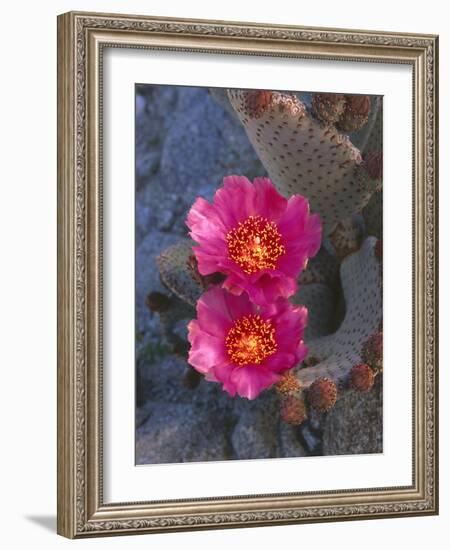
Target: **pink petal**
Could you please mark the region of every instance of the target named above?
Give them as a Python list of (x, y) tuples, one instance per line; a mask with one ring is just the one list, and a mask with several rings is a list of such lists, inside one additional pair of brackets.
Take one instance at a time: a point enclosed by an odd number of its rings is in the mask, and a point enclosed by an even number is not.
[[(292, 339), (293, 334), (298, 332), (298, 337), (300, 338), (307, 324), (308, 312), (306, 307), (302, 306), (291, 307), (288, 309), (278, 309), (277, 315), (272, 315), (277, 331), (277, 337), (280, 338)], [(278, 304), (282, 303), (283, 301), (279, 299)], [(278, 307), (280, 308), (285, 306), (283, 305)]]
[(202, 294), (197, 303), (197, 316), (199, 325), (203, 331), (209, 334), (220, 337), (224, 339), (227, 332), (233, 324), (233, 318), (230, 312), (225, 293), (221, 291), (218, 287), (213, 287)]
[(236, 296), (224, 291), (218, 286), (214, 286), (200, 296), (197, 305), (197, 314), (198, 322), (202, 330), (207, 333), (225, 339), (225, 335), (231, 327), (235, 319), (239, 318), (254, 312), (254, 307), (246, 295), (240, 296)]
[(243, 279), (240, 284), (240, 285), (248, 294), (251, 300), (256, 304), (262, 306), (269, 304), (276, 300), (278, 297), (288, 298), (296, 292), (297, 286), (296, 281), (292, 278), (287, 277), (283, 274), (277, 271), (277, 275), (272, 275), (268, 272), (264, 273), (254, 282), (248, 279)]
[(272, 372), (281, 373), (292, 368), (296, 366), (298, 362), (296, 354), (292, 353), (287, 353), (283, 351), (278, 351), (264, 361), (264, 368)]
[(260, 284), (264, 293), (266, 303), (270, 303), (274, 301), (279, 297), (288, 298), (296, 292), (297, 288), (297, 284), (295, 280), (284, 275), (279, 275), (275, 277), (265, 276), (260, 280)]
[[(280, 298), (273, 302), (257, 308), (245, 293), (238, 296), (231, 294), (217, 286), (210, 289), (201, 296), (197, 305), (197, 319), (190, 322), (188, 326), (188, 338), (191, 344), (189, 362), (193, 367), (204, 375), (206, 380), (221, 383), (224, 390), (232, 397), (237, 393), (241, 396), (253, 400), (264, 390), (278, 381), (281, 373), (296, 366), (308, 353), (302, 339), (307, 320), (307, 309), (302, 306), (293, 306), (288, 300)], [(251, 365), (237, 366), (232, 363), (226, 349), (225, 340), (228, 331), (237, 319), (253, 313), (257, 313), (274, 324), (277, 350), (259, 365)]]
[(225, 293), (225, 299), (230, 315), (233, 319), (237, 319), (244, 316), (255, 312), (255, 307), (246, 294), (237, 295), (229, 293)]
[(218, 382), (222, 383), (224, 391), (227, 391), (232, 398), (235, 395), (237, 390), (235, 384), (231, 380), (231, 374), (235, 368), (230, 362), (225, 362), (221, 364), (214, 367), (214, 374)]
[(230, 382), (225, 382), (222, 387), (224, 391), (225, 391), (231, 396), (229, 397), (234, 397), (236, 394), (237, 390), (235, 385)]
[(276, 316), (272, 318), (276, 328), (276, 338), (279, 349), (297, 355), (305, 355), (304, 350), (298, 348), (303, 341), (304, 330), (306, 326), (306, 322), (304, 322), (304, 318), (293, 312), (289, 314), (287, 313), (280, 316)]
[(279, 258), (277, 264), (277, 269), (285, 274), (285, 276), (291, 278), (296, 279), (302, 271), (306, 268), (308, 257), (309, 257), (304, 248), (305, 247), (299, 247), (295, 250), (290, 250), (287, 245), (287, 254)]
[[(201, 298), (198, 305), (198, 323), (204, 333), (223, 338), (235, 318), (255, 311), (255, 307), (267, 308), (281, 298), (285, 300), (294, 294), (297, 288), (297, 277), (306, 266), (309, 258), (316, 254), (321, 245), (321, 225), (318, 215), (310, 215), (308, 201), (297, 194), (288, 200), (277, 192), (272, 182), (267, 178), (256, 178), (253, 183), (243, 176), (224, 177), (223, 186), (215, 193), (213, 205), (200, 198), (195, 201), (186, 221), (192, 237), (198, 244), (192, 248), (198, 262), (198, 270), (203, 276), (218, 272), (226, 275), (218, 294), (207, 295)], [(260, 216), (276, 222), (286, 252), (278, 258), (275, 269), (266, 269), (250, 274), (245, 273), (240, 265), (228, 258), (227, 233), (251, 215)], [(272, 309), (277, 321), (277, 334), (284, 352), (294, 356), (303, 354), (302, 340), (306, 319), (306, 309), (302, 315), (290, 307), (273, 305)], [(226, 391), (235, 391), (230, 385)], [(232, 383), (231, 377), (226, 383)]]
[(213, 273), (220, 272), (222, 271), (221, 266), (221, 256), (213, 255), (206, 253), (201, 247), (197, 247), (193, 246), (193, 251), (197, 260), (197, 266), (198, 270), (201, 275), (209, 275)]
[(229, 275), (225, 280), (222, 285), (222, 287), (230, 293), (234, 295), (239, 296), (243, 293), (243, 288), (241, 284), (240, 279), (233, 276), (233, 275)]
[(223, 339), (214, 337), (202, 330), (197, 321), (193, 320), (188, 324), (188, 339), (191, 345), (189, 353), (188, 362), (198, 371), (202, 373), (207, 373), (216, 364), (223, 362), (225, 352)]
[(321, 241), (321, 225), (319, 216), (317, 214), (309, 215), (309, 205), (307, 200), (303, 197), (299, 195), (295, 195), (289, 199), (287, 208), (285, 212), (278, 222), (278, 229), (282, 233), (284, 245), (299, 246), (307, 250), (309, 256), (314, 256), (320, 247)]
[(280, 380), (280, 375), (265, 369), (261, 366), (247, 366), (245, 367), (236, 367), (231, 374), (231, 380), (235, 385), (239, 396), (252, 400), (256, 398), (261, 392)]
[(189, 212), (186, 220), (186, 224), (192, 232), (194, 236), (200, 235), (208, 235), (208, 230), (214, 227), (218, 231), (223, 234), (226, 230), (221, 219), (218, 215), (215, 207), (201, 197), (198, 197), (194, 203)]
[(214, 197), (214, 203), (217, 213), (221, 216), (222, 222), (229, 230), (237, 226), (239, 222), (245, 220), (251, 213), (254, 194), (254, 188), (251, 182), (244, 176), (233, 176), (228, 176), (223, 179), (223, 187), (217, 190)]
[(255, 189), (252, 215), (259, 215), (272, 221), (277, 221), (280, 216), (285, 212), (288, 202), (286, 198), (279, 194), (270, 179), (261, 177), (253, 179), (254, 191)]
[(304, 360), (307, 356), (309, 352), (309, 350), (308, 346), (304, 344), (303, 339), (299, 344), (296, 351), (296, 362), (297, 364)]
[(309, 214), (309, 204), (306, 198), (300, 195), (291, 196), (288, 201), (287, 207), (282, 217), (279, 219), (277, 224), (280, 231), (284, 237), (290, 238), (291, 235), (295, 236), (304, 231)]

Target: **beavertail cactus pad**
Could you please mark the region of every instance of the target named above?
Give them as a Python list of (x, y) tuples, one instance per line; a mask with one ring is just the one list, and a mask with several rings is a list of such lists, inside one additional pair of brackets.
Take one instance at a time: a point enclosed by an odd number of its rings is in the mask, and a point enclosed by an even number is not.
[[(315, 358), (318, 362), (313, 366), (298, 369), (297, 375), (303, 387), (309, 386), (318, 378), (329, 378), (339, 383), (345, 383), (353, 366), (363, 362), (363, 348), (373, 335), (379, 332), (379, 328), (382, 318), (382, 301), (381, 278), (378, 261), (375, 255), (375, 247), (377, 240), (372, 237), (368, 237), (359, 251), (346, 257), (343, 261), (341, 267), (341, 280), (346, 306), (346, 313), (342, 323), (335, 333), (306, 342), (309, 348), (309, 356)], [(370, 350), (373, 356), (375, 346), (371, 345)]]
[(316, 212), (320, 215), (324, 228), (324, 235), (330, 234), (335, 228), (337, 224), (363, 208), (379, 185), (379, 180), (372, 178), (366, 168), (360, 151), (353, 145), (348, 136), (341, 133), (335, 126), (324, 123), (310, 113), (304, 103), (294, 94), (277, 92), (259, 91), (229, 90), (228, 94), (230, 101), (247, 132), (249, 139), (272, 180), (282, 194), (288, 197), (294, 194), (300, 194), (308, 197), (312, 212)]

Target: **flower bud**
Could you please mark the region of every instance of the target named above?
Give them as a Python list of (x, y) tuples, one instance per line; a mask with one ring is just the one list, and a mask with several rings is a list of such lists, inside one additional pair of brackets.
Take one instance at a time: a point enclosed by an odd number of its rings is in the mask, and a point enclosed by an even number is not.
[(363, 361), (369, 365), (376, 373), (382, 370), (383, 341), (383, 335), (381, 331), (374, 334), (367, 340), (363, 346), (362, 353), (362, 357)]
[(371, 101), (369, 96), (365, 95), (346, 95), (345, 98), (346, 102), (344, 112), (336, 124), (336, 126), (340, 131), (347, 132), (353, 132), (359, 130), (367, 123), (369, 114), (371, 109)]
[(269, 107), (272, 101), (272, 92), (265, 90), (256, 90), (254, 91), (247, 91), (245, 94), (245, 108), (248, 115), (252, 118), (260, 118)]
[(364, 156), (364, 160), (365, 166), (368, 173), (371, 178), (381, 180), (383, 171), (383, 157), (381, 151), (371, 152)]
[(283, 421), (289, 424), (298, 425), (305, 421), (307, 417), (306, 409), (304, 399), (302, 394), (298, 394), (294, 395), (290, 394), (285, 396), (284, 396), (281, 402), (281, 409), (280, 413)]
[(350, 374), (350, 386), (357, 391), (364, 393), (370, 391), (374, 384), (375, 377), (374, 373), (370, 367), (366, 363), (361, 363), (352, 367)]
[(320, 120), (328, 124), (335, 124), (339, 119), (343, 113), (345, 108), (345, 98), (342, 94), (324, 93), (315, 93), (312, 97), (312, 111)]
[(314, 381), (311, 385), (308, 392), (308, 395), (310, 406), (320, 412), (325, 412), (331, 409), (335, 405), (337, 398), (337, 387), (333, 380), (326, 378), (321, 378)]
[(278, 383), (275, 386), (278, 393), (285, 395), (295, 393), (299, 391), (301, 387), (301, 385), (299, 381), (293, 373), (292, 371), (289, 371), (282, 375), (282, 376)]

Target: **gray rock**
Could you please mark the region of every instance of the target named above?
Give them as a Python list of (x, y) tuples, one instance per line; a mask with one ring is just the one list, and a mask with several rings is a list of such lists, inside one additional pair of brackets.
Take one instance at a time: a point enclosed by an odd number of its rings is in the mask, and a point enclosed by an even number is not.
[(178, 98), (178, 87), (138, 85), (136, 96), (136, 177), (137, 189), (146, 183), (148, 177), (155, 173), (159, 166), (161, 152), (165, 137), (170, 126), (175, 112)]
[(230, 102), (228, 98), (228, 93), (226, 88), (209, 88), (209, 93), (220, 106), (233, 117), (238, 119), (237, 114)]
[(308, 421), (302, 424), (299, 429), (303, 443), (309, 454), (314, 456), (322, 454), (321, 449), (321, 433), (315, 431)]
[(159, 167), (160, 157), (160, 151), (156, 149), (148, 148), (139, 156), (139, 160), (136, 164), (136, 172), (137, 180), (140, 181), (156, 173)]
[(251, 145), (241, 124), (214, 101), (206, 89), (193, 89), (187, 88), (179, 91), (179, 99), (176, 113), (165, 140), (161, 158), (161, 175), (164, 188), (166, 192), (180, 193), (180, 199), (184, 205), (183, 214), (175, 222), (180, 230), (184, 230), (184, 218), (196, 197), (202, 196), (210, 201), (216, 188), (220, 186), (224, 176), (232, 174), (241, 174), (251, 178), (266, 174)]
[(171, 231), (182, 235), (186, 234), (185, 218), (190, 207), (197, 196), (211, 199), (215, 190), (222, 182), (224, 176), (232, 174), (242, 174), (252, 178), (265, 172), (251, 145), (240, 122), (225, 111), (210, 95), (207, 89), (185, 87), (139, 86), (136, 102), (137, 121), (136, 126), (136, 166), (137, 198), (136, 202), (137, 240), (141, 240), (156, 227), (159, 231)]
[(316, 410), (312, 408), (310, 408), (307, 421), (309, 424), (312, 430), (319, 431), (323, 430), (323, 423), (325, 415), (325, 414)]
[(173, 329), (173, 333), (183, 340), (187, 340), (188, 334), (188, 324), (189, 320), (185, 319), (181, 319), (183, 320), (178, 321), (174, 327)]
[(148, 184), (137, 190), (136, 197), (136, 238), (139, 243), (151, 233), (156, 230), (174, 233), (185, 236), (187, 233), (187, 228), (185, 222), (187, 212), (187, 208), (181, 193), (168, 193), (164, 185), (159, 172), (149, 179)]
[(382, 385), (379, 376), (373, 390), (367, 393), (359, 393), (352, 390), (345, 391), (335, 406), (327, 415), (325, 420), (323, 440), (323, 455), (362, 454), (379, 453), (383, 452), (383, 443), (382, 436), (383, 432)]
[(241, 411), (239, 418), (232, 435), (232, 443), (234, 454), (234, 458), (240, 459), (271, 458), (278, 456), (278, 415), (277, 401), (272, 392), (266, 392), (253, 401), (243, 399), (236, 403), (237, 412)]
[(157, 403), (189, 404), (195, 407), (207, 407), (210, 415), (215, 416), (221, 416), (226, 415), (230, 425), (234, 425), (238, 417), (236, 411), (236, 399), (231, 398), (227, 393), (223, 391), (220, 384), (205, 381), (202, 376), (199, 384), (195, 389), (191, 389), (185, 384), (184, 379), (188, 366), (185, 361), (171, 354), (167, 354), (151, 361), (145, 361), (141, 360), (139, 369), (140, 375), (140, 396), (142, 402)]
[(152, 402), (148, 402), (144, 404), (144, 405), (136, 407), (135, 422), (136, 429), (138, 429), (149, 417), (152, 411), (154, 406)]
[(145, 303), (146, 296), (152, 291), (157, 291), (166, 292), (160, 280), (159, 273), (156, 263), (156, 258), (160, 252), (172, 244), (177, 241), (177, 237), (166, 233), (155, 231), (147, 236), (139, 245), (136, 252), (136, 331), (141, 334), (149, 330), (156, 331), (158, 323), (158, 317), (148, 309)]
[(298, 437), (298, 428), (294, 426), (289, 425), (281, 421), (279, 423), (279, 457), (283, 458), (290, 457), (301, 457), (308, 456), (308, 453), (301, 443)]
[(222, 460), (230, 457), (226, 435), (226, 417), (208, 414), (208, 409), (190, 404), (155, 403), (151, 414), (144, 424), (137, 430), (136, 457), (136, 464), (175, 463), (197, 461)]
[(139, 93), (136, 93), (136, 116), (138, 120), (145, 114), (146, 106), (146, 100), (145, 96)]
[[(184, 383), (184, 376), (187, 366), (185, 362), (169, 354), (157, 360), (141, 362), (139, 386), (141, 400), (144, 404), (139, 410), (137, 417), (141, 423), (149, 416), (149, 412), (167, 404), (182, 404), (197, 410), (205, 410), (205, 416), (223, 419), (219, 428), (227, 441), (227, 449), (232, 448), (228, 458), (245, 459), (307, 456), (307, 452), (300, 442), (296, 429), (279, 421), (278, 400), (273, 391), (264, 392), (256, 400), (252, 401), (238, 397), (231, 398), (227, 393), (223, 391), (220, 384), (205, 381), (202, 377), (198, 386), (194, 389), (189, 389)], [(181, 416), (179, 422), (184, 422)]]
[(173, 210), (167, 210), (163, 211), (157, 222), (157, 226), (161, 231), (165, 231), (169, 230), (172, 226), (174, 222), (175, 216)]

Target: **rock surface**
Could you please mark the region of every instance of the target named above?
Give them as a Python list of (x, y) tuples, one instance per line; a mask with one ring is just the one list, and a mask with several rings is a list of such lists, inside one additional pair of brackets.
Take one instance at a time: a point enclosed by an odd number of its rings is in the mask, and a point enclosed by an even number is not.
[(287, 424), (285, 422), (279, 421), (279, 457), (302, 457), (310, 455), (307, 450), (300, 441), (298, 435), (298, 428)]
[(220, 416), (204, 415), (203, 407), (189, 403), (176, 403), (154, 402), (152, 410), (147, 420), (138, 428), (138, 432), (136, 452), (138, 464), (188, 462), (195, 461), (222, 460), (230, 457), (229, 445), (223, 427), (227, 421), (227, 417), (223, 412)]
[(135, 273), (136, 287), (135, 295), (136, 315), (136, 330), (138, 334), (152, 333), (159, 337), (160, 335), (158, 317), (148, 309), (145, 303), (146, 297), (151, 291), (155, 291), (166, 292), (161, 282), (155, 260), (158, 254), (177, 240), (175, 236), (158, 231), (153, 231), (144, 238), (138, 245), (136, 251), (136, 269)]
[(323, 455), (363, 454), (383, 453), (383, 435), (382, 384), (379, 377), (372, 391), (365, 393), (361, 393), (351, 390), (344, 392), (334, 408), (327, 415), (324, 423), (323, 440)]
[(136, 138), (137, 160), (136, 165), (137, 195), (136, 199), (137, 235), (139, 239), (156, 229), (182, 235), (186, 234), (185, 220), (187, 212), (198, 195), (210, 200), (215, 190), (221, 183), (224, 176), (232, 174), (243, 174), (250, 178), (266, 174), (246, 136), (245, 131), (238, 121), (213, 99), (207, 89), (183, 87), (141, 86), (138, 93)]
[(277, 405), (277, 401), (273, 393), (266, 393), (262, 399), (258, 399), (250, 402), (244, 400), (240, 403), (242, 411), (232, 434), (232, 444), (235, 458), (240, 459), (265, 458), (271, 458), (277, 456), (278, 437), (277, 437), (279, 417)]

